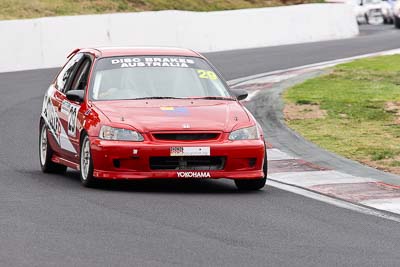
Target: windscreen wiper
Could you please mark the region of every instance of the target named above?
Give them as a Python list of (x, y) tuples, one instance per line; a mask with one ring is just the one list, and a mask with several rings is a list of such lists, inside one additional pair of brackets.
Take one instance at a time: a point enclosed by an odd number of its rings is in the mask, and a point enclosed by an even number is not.
[(234, 101), (237, 99), (230, 97), (214, 96), (206, 96), (202, 97), (188, 97), (191, 99), (199, 99), (214, 100), (229, 100)]

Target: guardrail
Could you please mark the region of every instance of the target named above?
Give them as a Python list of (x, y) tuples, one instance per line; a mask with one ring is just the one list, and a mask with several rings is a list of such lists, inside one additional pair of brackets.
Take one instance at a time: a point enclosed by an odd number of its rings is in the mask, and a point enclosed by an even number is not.
[(145, 45), (160, 46), (172, 46), (185, 47), (204, 52), (249, 48), (318, 41), (353, 37), (358, 34), (358, 28), (352, 8), (348, 5), (342, 4), (309, 4), (293, 6), (225, 11), (206, 12), (172, 11), (144, 12), (77, 16), (56, 17), (22, 20), (0, 21), (0, 34), (2, 42), (0, 42), (0, 72), (42, 68), (48, 68), (60, 66), (65, 60), (65, 56), (74, 48), (92, 46), (141, 46)]

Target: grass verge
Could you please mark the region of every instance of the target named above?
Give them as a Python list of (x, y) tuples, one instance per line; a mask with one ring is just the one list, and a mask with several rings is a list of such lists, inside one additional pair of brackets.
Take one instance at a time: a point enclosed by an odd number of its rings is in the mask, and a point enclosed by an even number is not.
[(326, 149), (346, 157), (385, 171), (400, 174), (400, 55), (394, 55), (357, 60), (353, 62), (337, 66), (329, 74), (309, 80), (286, 91), (284, 95), (284, 99), (288, 106), (315, 105), (326, 113), (323, 117), (291, 116), (286, 115), (287, 125), (301, 134), (307, 139)]
[(323, 2), (323, 0), (0, 0), (0, 20), (29, 18), (53, 16), (92, 14), (144, 11), (155, 10), (180, 10), (203, 11), (210, 11), (249, 8), (265, 7), (318, 2)]

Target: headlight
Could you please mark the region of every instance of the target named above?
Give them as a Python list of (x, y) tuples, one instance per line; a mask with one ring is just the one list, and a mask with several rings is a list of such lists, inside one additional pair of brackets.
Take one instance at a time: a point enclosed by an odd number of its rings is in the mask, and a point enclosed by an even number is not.
[(102, 126), (101, 130), (100, 131), (99, 138), (106, 140), (110, 140), (129, 141), (143, 141), (144, 139), (142, 135), (136, 131), (120, 128), (116, 128), (109, 126)]
[(251, 126), (253, 127), (244, 128), (236, 130), (230, 133), (229, 138), (229, 140), (249, 140), (258, 139), (260, 138), (260, 134), (257, 126)]

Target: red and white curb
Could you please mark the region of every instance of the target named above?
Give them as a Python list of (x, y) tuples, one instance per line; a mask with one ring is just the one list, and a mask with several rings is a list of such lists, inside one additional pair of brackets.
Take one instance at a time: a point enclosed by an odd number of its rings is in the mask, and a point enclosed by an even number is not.
[[(268, 178), (274, 182), (280, 183), (280, 187), (291, 186), (334, 198), (365, 207), (370, 207), (379, 210), (400, 214), (400, 186), (388, 184), (382, 181), (373, 178), (359, 177), (344, 173), (339, 170), (332, 170), (293, 156), (273, 147), (273, 144), (268, 144), (267, 148), (269, 172)], [(249, 93), (249, 97), (246, 101), (250, 101), (262, 90), (267, 90), (273, 88), (277, 83), (305, 74), (357, 59), (375, 56), (400, 54), (400, 49), (386, 51), (337, 60), (308, 65), (294, 68), (256, 75), (230, 81), (229, 84), (234, 88), (246, 89)]]
[(338, 171), (330, 170), (308, 162), (301, 159), (297, 159), (277, 149), (267, 149), (267, 153), (269, 158), (269, 173), (268, 178), (278, 182), (303, 188), (315, 192), (365, 206), (372, 207), (376, 209), (388, 211), (394, 213), (400, 214), (400, 186), (388, 184), (372, 178), (358, 177)]

